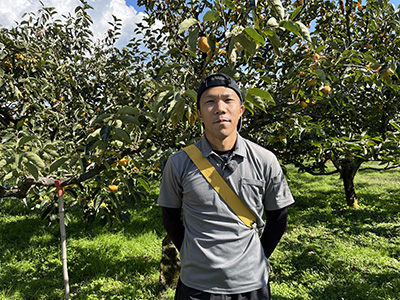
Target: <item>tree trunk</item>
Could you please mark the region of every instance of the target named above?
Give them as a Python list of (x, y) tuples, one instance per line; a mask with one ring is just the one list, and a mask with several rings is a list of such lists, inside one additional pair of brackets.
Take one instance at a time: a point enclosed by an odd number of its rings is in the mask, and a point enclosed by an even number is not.
[(354, 179), (357, 172), (362, 162), (363, 161), (357, 161), (353, 159), (343, 159), (336, 163), (338, 163), (337, 167), (341, 175), (343, 181), (345, 192), (347, 205), (356, 209), (359, 207), (354, 185)]
[(171, 288), (175, 289), (177, 285), (180, 273), (180, 264), (179, 251), (175, 247), (170, 237), (168, 235), (163, 239), (162, 246), (162, 255), (160, 267), (160, 274), (159, 278), (160, 286), (160, 291), (163, 295), (167, 289)]

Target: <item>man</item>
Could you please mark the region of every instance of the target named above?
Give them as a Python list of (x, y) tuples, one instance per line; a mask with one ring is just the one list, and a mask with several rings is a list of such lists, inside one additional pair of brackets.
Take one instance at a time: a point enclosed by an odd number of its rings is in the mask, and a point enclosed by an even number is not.
[[(286, 229), (287, 209), (294, 201), (277, 159), (271, 152), (252, 142), (243, 138), (238, 134), (244, 109), (242, 95), (236, 82), (230, 77), (219, 72), (208, 76), (200, 85), (197, 97), (197, 113), (204, 127), (205, 136), (199, 141), (195, 145), (214, 167), (240, 199), (255, 217), (256, 221), (253, 227), (247, 226), (207, 180), (185, 151), (181, 150), (171, 156), (168, 160), (164, 170), (158, 202), (162, 207), (163, 223), (174, 244), (180, 252), (181, 262), (181, 273), (174, 299), (246, 299), (259, 300), (270, 299), (268, 276), (268, 259)], [(267, 219), (264, 223), (264, 212)]]

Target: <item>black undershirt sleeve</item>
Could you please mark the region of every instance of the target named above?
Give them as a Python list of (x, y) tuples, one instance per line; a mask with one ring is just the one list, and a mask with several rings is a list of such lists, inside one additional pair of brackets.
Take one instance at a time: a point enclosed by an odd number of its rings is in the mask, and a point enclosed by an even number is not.
[(260, 240), (263, 247), (265, 256), (269, 258), (272, 253), (286, 230), (287, 224), (287, 207), (280, 209), (272, 211), (266, 211), (266, 225)]
[[(266, 258), (267, 257), (268, 259), (276, 247), (279, 241), (286, 230), (287, 218), (287, 208), (282, 208), (282, 209), (271, 211), (266, 211), (266, 219), (267, 219), (265, 228), (261, 238), (261, 243), (263, 247)], [(162, 212), (163, 224), (167, 232), (174, 244), (179, 251), (183, 243), (184, 235), (184, 228), (183, 223), (181, 217), (181, 208), (172, 208), (162, 207)]]
[(185, 229), (181, 218), (181, 208), (174, 208), (162, 207), (162, 212), (163, 224), (167, 232), (175, 246), (178, 250), (180, 250), (183, 242)]

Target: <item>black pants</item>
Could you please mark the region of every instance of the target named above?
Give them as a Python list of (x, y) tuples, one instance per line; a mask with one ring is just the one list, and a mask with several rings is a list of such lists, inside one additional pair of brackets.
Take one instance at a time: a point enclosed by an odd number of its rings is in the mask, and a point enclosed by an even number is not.
[(268, 282), (267, 286), (255, 291), (239, 294), (212, 294), (204, 292), (188, 287), (182, 283), (180, 279), (179, 279), (175, 295), (175, 300), (270, 300), (270, 287)]

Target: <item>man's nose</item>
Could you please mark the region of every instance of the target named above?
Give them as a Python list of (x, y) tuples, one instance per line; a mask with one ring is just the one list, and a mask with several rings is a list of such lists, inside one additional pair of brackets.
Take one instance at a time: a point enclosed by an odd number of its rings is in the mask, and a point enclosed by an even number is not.
[(217, 100), (216, 107), (216, 114), (225, 113), (226, 111), (226, 104), (223, 100), (219, 100), (218, 102)]

